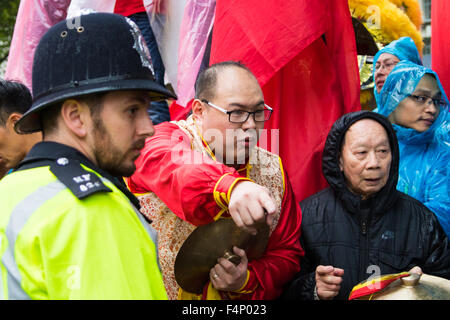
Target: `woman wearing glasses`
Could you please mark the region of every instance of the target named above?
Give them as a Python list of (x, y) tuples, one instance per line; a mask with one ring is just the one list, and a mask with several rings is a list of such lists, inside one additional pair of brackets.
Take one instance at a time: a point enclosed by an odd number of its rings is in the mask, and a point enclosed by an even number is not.
[(387, 117), (393, 125), (398, 138), (400, 153), (399, 176), (397, 189), (415, 198), (425, 204), (429, 209), (435, 213), (446, 233), (450, 236), (450, 215), (449, 180), (450, 170), (449, 166), (450, 154), (450, 146), (441, 140), (436, 133), (441, 129), (448, 114), (449, 101), (435, 72), (427, 68), (408, 61), (401, 61), (393, 69), (387, 78), (380, 93), (377, 112)]

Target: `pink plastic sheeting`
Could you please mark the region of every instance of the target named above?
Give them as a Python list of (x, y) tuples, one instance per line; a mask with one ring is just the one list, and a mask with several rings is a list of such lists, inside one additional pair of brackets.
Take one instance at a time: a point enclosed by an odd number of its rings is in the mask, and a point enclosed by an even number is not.
[(183, 107), (194, 97), (194, 85), (201, 63), (205, 49), (209, 33), (213, 24), (216, 0), (144, 0), (144, 5), (148, 13), (153, 31), (157, 40), (163, 62), (166, 70), (165, 81), (171, 83), (178, 97), (177, 104)]
[(67, 17), (69, 18), (81, 15), (80, 11), (84, 9), (91, 9), (97, 12), (108, 12), (113, 13), (116, 1), (114, 0), (72, 0), (69, 7)]
[(35, 49), (41, 38), (50, 27), (66, 18), (68, 12), (72, 12), (72, 15), (77, 15), (78, 10), (89, 8), (99, 12), (112, 12), (115, 4), (115, 0), (22, 0), (19, 9), (17, 16), (5, 74), (6, 79), (22, 81), (31, 91), (32, 85), (32, 66)]
[(178, 96), (177, 104), (184, 106), (194, 97), (195, 92), (194, 87), (196, 78), (202, 61), (209, 33), (213, 25), (214, 19), (216, 0), (189, 0), (186, 4), (180, 32), (180, 40), (178, 52), (177, 96)]
[[(158, 6), (152, 11), (147, 11), (150, 18), (150, 23), (157, 41), (159, 49), (165, 68), (165, 84), (170, 83), (177, 94), (178, 55), (178, 50), (180, 42), (180, 33), (181, 25), (184, 14), (185, 3), (189, 0), (158, 0)], [(160, 10), (159, 8), (164, 8)]]
[(16, 21), (5, 74), (6, 79), (22, 81), (31, 91), (32, 85), (31, 77), (34, 52), (36, 47), (44, 33), (53, 25), (65, 19), (70, 0), (22, 0), (20, 4)]
[[(31, 76), (34, 51), (44, 33), (53, 25), (65, 19), (68, 11), (72, 13), (80, 8), (91, 8), (99, 12), (110, 12), (114, 9), (115, 0), (23, 0), (20, 5), (15, 27), (6, 70), (4, 78), (18, 80), (31, 89), (33, 84)], [(168, 14), (167, 6), (180, 6), (179, 10), (183, 12), (182, 21), (178, 21), (179, 28), (173, 32), (179, 34), (178, 47), (178, 53), (176, 77), (172, 82), (176, 82), (175, 90), (178, 96), (178, 104), (184, 106), (194, 97), (194, 86), (206, 46), (208, 35), (213, 24), (216, 0), (186, 0), (186, 2), (177, 0), (144, 0), (144, 4), (150, 16), (153, 10), (162, 15)], [(173, 51), (163, 49), (169, 44), (159, 43), (162, 53), (173, 55)], [(164, 28), (169, 28), (168, 23), (177, 24), (176, 20), (166, 16)], [(162, 58), (165, 62), (171, 60)], [(166, 65), (166, 69), (171, 67)]]

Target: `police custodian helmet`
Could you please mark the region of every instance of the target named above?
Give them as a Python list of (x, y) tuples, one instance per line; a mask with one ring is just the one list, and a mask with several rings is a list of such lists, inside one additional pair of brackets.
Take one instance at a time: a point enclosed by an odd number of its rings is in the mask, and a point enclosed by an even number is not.
[(120, 15), (109, 13), (91, 13), (63, 21), (50, 28), (40, 41), (35, 51), (32, 74), (33, 105), (16, 124), (15, 129), (21, 133), (29, 133), (42, 130), (42, 126), (39, 115), (41, 110), (69, 98), (100, 92), (122, 90), (142, 90), (149, 91), (150, 97), (154, 100), (177, 97), (171, 92), (154, 80), (153, 68), (147, 47), (137, 26), (131, 20)]

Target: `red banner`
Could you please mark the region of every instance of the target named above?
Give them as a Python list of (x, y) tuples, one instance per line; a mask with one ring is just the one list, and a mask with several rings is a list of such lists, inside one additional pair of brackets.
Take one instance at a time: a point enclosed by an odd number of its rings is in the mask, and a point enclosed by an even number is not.
[(432, 54), (432, 68), (438, 75), (446, 93), (448, 96), (450, 93), (450, 59), (448, 58), (450, 54), (450, 38), (447, 31), (450, 30), (450, 1), (446, 0), (432, 0), (431, 12), (432, 26), (431, 48)]
[(236, 60), (242, 62), (253, 71), (263, 88), (266, 103), (275, 109), (272, 117), (266, 124), (265, 129), (270, 129), (268, 150), (279, 154), (289, 175), (297, 200), (300, 201), (327, 186), (321, 171), (321, 160), (324, 143), (328, 132), (335, 120), (345, 113), (361, 109), (359, 102), (359, 73), (357, 65), (355, 38), (347, 1), (333, 0), (288, 0), (284, 1), (272, 0), (261, 1), (257, 0), (218, 0), (214, 25), (211, 51), (210, 64), (227, 60)]

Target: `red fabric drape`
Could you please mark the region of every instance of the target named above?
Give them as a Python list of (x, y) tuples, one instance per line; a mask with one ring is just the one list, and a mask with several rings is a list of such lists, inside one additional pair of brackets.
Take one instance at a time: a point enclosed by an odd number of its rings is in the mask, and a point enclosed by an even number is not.
[(329, 130), (336, 119), (345, 113), (361, 109), (359, 102), (359, 74), (357, 64), (355, 38), (347, 1), (337, 0), (292, 0), (280, 1), (274, 0), (258, 1), (218, 0), (214, 25), (211, 51), (210, 64), (227, 60), (237, 60), (242, 62), (252, 70), (262, 86), (266, 102), (275, 109), (273, 115), (264, 128), (268, 130), (268, 144), (264, 143), (266, 139), (263, 135), (260, 145), (274, 152), (279, 152), (290, 178), (296, 197), (300, 201), (327, 186), (321, 171), (321, 158), (324, 142)]
[(431, 6), (432, 14), (432, 35), (431, 39), (432, 63), (432, 69), (438, 73), (441, 82), (448, 97), (450, 93), (450, 60), (448, 57), (450, 53), (450, 38), (448, 35), (448, 31), (450, 28), (450, 2), (447, 0), (432, 0), (432, 8)]
[(177, 104), (177, 101), (175, 100), (169, 105), (169, 109), (170, 115), (172, 121), (183, 120), (185, 120), (189, 114), (191, 110), (193, 99), (192, 99), (187, 103), (186, 107), (180, 106), (182, 105)]
[(120, 14), (127, 17), (133, 14), (141, 12), (146, 12), (145, 8), (143, 4), (143, 0), (116, 0), (115, 6), (114, 9), (114, 13), (119, 14)]

